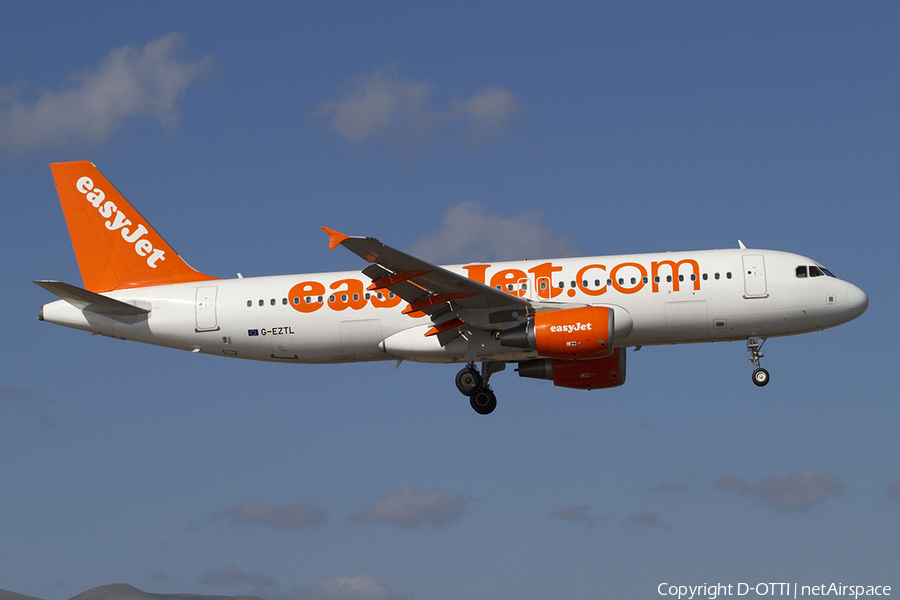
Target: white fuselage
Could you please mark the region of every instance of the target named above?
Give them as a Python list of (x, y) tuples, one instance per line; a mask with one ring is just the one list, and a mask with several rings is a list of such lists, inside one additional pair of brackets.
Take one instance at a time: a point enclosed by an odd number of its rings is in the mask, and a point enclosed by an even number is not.
[[(854, 285), (828, 275), (816, 261), (794, 254), (767, 250), (738, 249), (454, 265), (446, 269), (535, 302), (543, 308), (594, 304), (615, 308), (616, 347), (739, 340), (797, 334), (833, 327), (858, 317), (869, 303), (864, 293)], [(41, 307), (42, 320), (112, 337), (209, 354), (278, 362), (325, 363), (404, 359), (428, 362), (464, 362), (468, 342), (464, 334), (442, 347), (437, 337), (423, 335), (433, 324), (428, 316), (400, 314), (406, 304), (398, 298), (365, 291), (370, 282), (361, 272), (355, 271), (218, 280), (118, 290), (104, 295), (150, 309), (147, 315), (120, 317), (84, 312), (61, 300)], [(493, 338), (484, 335), (477, 360), (519, 361), (537, 357), (536, 351), (502, 346)]]

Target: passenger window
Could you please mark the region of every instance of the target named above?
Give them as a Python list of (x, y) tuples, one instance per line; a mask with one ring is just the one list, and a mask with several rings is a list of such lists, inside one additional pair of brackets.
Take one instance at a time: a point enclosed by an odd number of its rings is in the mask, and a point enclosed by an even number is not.
[(807, 276), (807, 268), (804, 264), (803, 266), (798, 266), (796, 269), (796, 277), (801, 278), (806, 278)]
[(570, 282), (570, 286), (571, 288), (575, 288), (577, 284), (576, 285), (576, 280), (575, 282), (574, 280)]
[(632, 285), (636, 284), (636, 278), (632, 277), (631, 280), (630, 279)]
[(564, 288), (564, 282), (562, 281), (560, 281), (558, 285), (559, 288), (562, 289)]
[(263, 299), (260, 299), (258, 303), (260, 307), (264, 306), (265, 303)]
[(582, 282), (582, 286), (584, 287), (588, 287), (588, 280), (583, 280)]
[(248, 300), (247, 302), (247, 306), (250, 307), (252, 307), (252, 300)]
[(732, 277), (732, 273), (731, 272), (727, 272), (726, 274), (726, 278), (729, 279), (733, 278)]
[(548, 285), (547, 281), (543, 280), (540, 283), (540, 289), (542, 290), (546, 290), (548, 286)]
[(643, 283), (646, 284), (648, 283), (648, 277), (643, 277), (642, 280)]
[(720, 275), (717, 271), (714, 276), (715, 280), (719, 280), (720, 279)]
[(655, 276), (654, 278), (654, 282), (658, 284), (660, 282), (660, 278), (659, 276)]
[(684, 277), (683, 275), (679, 275), (678, 278), (679, 282), (683, 282), (684, 281)]
[(270, 301), (270, 305), (274, 306), (276, 304), (276, 300), (273, 298), (271, 298)]
[(669, 274), (666, 278), (667, 282), (671, 283), (672, 281), (672, 276), (670, 275)]
[(599, 288), (601, 284), (600, 280), (595, 280), (594, 285)]
[(702, 275), (702, 279), (705, 281), (709, 280), (708, 279), (708, 275), (709, 274), (705, 273)]
[(285, 305), (289, 304), (288, 303), (288, 299), (287, 298), (283, 298), (282, 300), (282, 304)]

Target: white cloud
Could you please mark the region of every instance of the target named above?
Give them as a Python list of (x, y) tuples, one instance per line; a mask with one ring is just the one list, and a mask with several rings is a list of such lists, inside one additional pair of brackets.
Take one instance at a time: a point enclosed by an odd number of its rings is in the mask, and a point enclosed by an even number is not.
[(258, 587), (273, 587), (278, 585), (276, 581), (271, 577), (262, 573), (253, 574), (244, 572), (234, 565), (229, 565), (217, 571), (208, 572), (201, 577), (201, 582), (214, 585), (248, 585)]
[(180, 117), (179, 101), (189, 86), (210, 76), (214, 69), (215, 59), (209, 55), (192, 62), (179, 61), (178, 56), (185, 44), (185, 37), (173, 32), (138, 49), (130, 46), (114, 49), (96, 68), (71, 75), (69, 83), (56, 90), (41, 89), (35, 101), (22, 100), (24, 90), (22, 84), (0, 89), (0, 144), (13, 153), (76, 142), (101, 143), (117, 132), (128, 118), (148, 116), (157, 120), (166, 128), (173, 129)]
[(678, 492), (688, 490), (688, 485), (682, 482), (674, 480), (667, 480), (656, 485), (651, 488), (651, 491), (656, 492)]
[(462, 127), (461, 136), (466, 142), (477, 143), (488, 137), (505, 133), (509, 128), (512, 119), (522, 110), (510, 91), (496, 87), (487, 87), (474, 94), (470, 99), (465, 101), (454, 98), (451, 102), (451, 108), (448, 119), (452, 122), (458, 122)]
[(844, 489), (839, 479), (829, 473), (813, 468), (808, 468), (791, 474), (785, 479), (773, 475), (754, 484), (749, 484), (739, 477), (731, 474), (724, 474), (718, 477), (714, 485), (715, 489), (735, 491), (753, 496), (775, 509), (784, 510), (806, 509), (825, 500), (829, 496), (839, 495)]
[(337, 98), (324, 101), (313, 111), (313, 116), (326, 120), (333, 131), (345, 141), (353, 145), (378, 143), (390, 147), (398, 147), (408, 152), (426, 149), (441, 143), (463, 142), (477, 145), (506, 132), (514, 118), (523, 111), (510, 91), (497, 87), (485, 87), (465, 100), (451, 98), (448, 109), (440, 109), (433, 106), (431, 99), (435, 87), (428, 82), (405, 79), (398, 74), (395, 65), (352, 77), (351, 83), (340, 90)]
[(369, 575), (332, 578), (316, 581), (300, 594), (300, 600), (409, 600), (405, 597), (395, 594), (391, 589), (377, 578)]
[(542, 224), (547, 219), (542, 212), (535, 210), (526, 211), (510, 217), (505, 217), (492, 213), (481, 203), (474, 201), (465, 201), (451, 207), (443, 214), (441, 226), (438, 230), (421, 238), (411, 250), (412, 254), (424, 260), (435, 262), (464, 262), (498, 260), (518, 260), (526, 258), (557, 258), (573, 256), (579, 254), (567, 236), (557, 236)]
[[(37, 418), (41, 427), (48, 429), (57, 427), (59, 423), (56, 417), (40, 410), (39, 403), (30, 390), (16, 387), (0, 387), (0, 405), (6, 405), (11, 407), (16, 406), (28, 413), (33, 413), (37, 412)], [(45, 400), (42, 404), (48, 404)]]
[(425, 495), (420, 485), (414, 482), (407, 482), (386, 496), (379, 497), (367, 507), (353, 514), (350, 518), (355, 521), (381, 523), (406, 527), (416, 527), (429, 524), (436, 528), (455, 522), (463, 516), (467, 501), (462, 495), (450, 496), (434, 491)]
[(582, 523), (586, 526), (594, 525), (596, 518), (591, 513), (591, 507), (584, 505), (579, 505), (556, 511), (552, 514), (556, 517), (563, 520)]
[(13, 387), (0, 387), (0, 402), (10, 403), (11, 404), (23, 400), (29, 399), (33, 396), (30, 390)]
[(696, 473), (692, 473), (689, 477), (687, 482), (680, 481), (673, 479), (666, 480), (652, 487), (650, 491), (663, 493), (676, 492), (681, 492), (687, 490), (698, 482), (699, 478)]
[(896, 481), (888, 488), (887, 492), (890, 497), (896, 500), (900, 501), (900, 481)]
[(57, 427), (59, 423), (57, 418), (51, 415), (47, 414), (40, 414), (39, 419), (40, 425), (45, 428), (53, 428)]
[(664, 528), (668, 526), (654, 513), (647, 511), (636, 511), (623, 521), (627, 524), (641, 527), (656, 528)]
[(265, 525), (280, 529), (292, 529), (314, 525), (324, 522), (327, 518), (326, 514), (313, 506), (309, 503), (299, 500), (293, 504), (285, 506), (265, 502), (257, 498), (252, 498), (242, 502), (237, 506), (226, 511), (212, 520), (227, 519), (234, 523), (257, 525)]

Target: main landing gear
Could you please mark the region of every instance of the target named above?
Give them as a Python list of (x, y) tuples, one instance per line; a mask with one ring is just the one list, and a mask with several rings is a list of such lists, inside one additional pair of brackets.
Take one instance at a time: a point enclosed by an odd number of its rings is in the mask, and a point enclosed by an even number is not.
[(755, 368), (752, 374), (754, 384), (761, 387), (766, 385), (770, 379), (768, 371), (760, 367), (760, 359), (765, 356), (760, 351), (767, 338), (749, 338), (747, 342), (747, 349), (750, 354), (749, 360), (752, 362)]
[(465, 368), (459, 371), (456, 377), (456, 385), (460, 392), (470, 398), (470, 404), (477, 413), (484, 415), (490, 414), (496, 407), (497, 401), (494, 393), (488, 384), (488, 380), (492, 374), (505, 368), (505, 363), (490, 363), (486, 362), (482, 364), (483, 375), (475, 368), (474, 361), (470, 361)]

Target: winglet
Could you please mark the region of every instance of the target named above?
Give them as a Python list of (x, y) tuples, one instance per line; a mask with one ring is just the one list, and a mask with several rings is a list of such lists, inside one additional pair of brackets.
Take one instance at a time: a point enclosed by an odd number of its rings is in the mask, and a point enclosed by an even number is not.
[(333, 250), (345, 240), (349, 238), (350, 236), (345, 235), (333, 230), (326, 227), (321, 227), (321, 229), (327, 233), (329, 237), (329, 249)]

